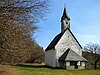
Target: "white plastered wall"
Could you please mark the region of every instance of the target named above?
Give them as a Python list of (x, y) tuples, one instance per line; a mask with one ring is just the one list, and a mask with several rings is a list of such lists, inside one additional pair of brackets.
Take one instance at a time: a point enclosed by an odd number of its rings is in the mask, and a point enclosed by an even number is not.
[(49, 50), (45, 52), (45, 63), (47, 66), (56, 67), (56, 54), (55, 50), (51, 49), (53, 50)]

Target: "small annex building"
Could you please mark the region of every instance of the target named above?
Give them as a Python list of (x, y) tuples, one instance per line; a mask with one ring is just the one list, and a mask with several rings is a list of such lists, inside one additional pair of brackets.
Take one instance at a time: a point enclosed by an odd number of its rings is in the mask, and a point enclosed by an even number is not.
[(87, 60), (83, 57), (82, 56), (82, 49), (83, 51), (82, 47), (73, 34), (70, 29), (70, 18), (67, 13), (66, 10), (65, 6), (64, 8), (63, 15), (62, 14), (61, 21), (61, 33), (58, 34), (52, 41), (45, 50), (45, 63), (48, 67), (49, 66), (57, 68), (65, 68), (69, 70), (78, 69), (85, 69), (85, 64)]

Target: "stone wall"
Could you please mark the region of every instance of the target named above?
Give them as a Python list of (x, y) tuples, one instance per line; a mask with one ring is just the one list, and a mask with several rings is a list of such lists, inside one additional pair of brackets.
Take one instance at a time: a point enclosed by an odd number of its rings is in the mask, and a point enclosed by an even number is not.
[[(60, 58), (65, 51), (69, 48), (73, 50), (78, 54), (82, 56), (82, 52), (80, 47), (74, 38), (69, 31), (68, 29), (63, 35), (55, 47), (56, 51), (56, 56), (57, 60)], [(57, 61), (57, 67), (60, 67), (60, 63)]]
[(69, 70), (75, 70), (75, 67), (74, 69), (75, 66), (66, 66), (66, 69)]
[[(66, 66), (66, 69), (69, 70), (75, 70), (75, 66)], [(85, 66), (78, 66), (78, 69), (83, 70), (81, 69), (85, 69)]]
[(85, 66), (78, 66), (78, 69), (85, 69)]

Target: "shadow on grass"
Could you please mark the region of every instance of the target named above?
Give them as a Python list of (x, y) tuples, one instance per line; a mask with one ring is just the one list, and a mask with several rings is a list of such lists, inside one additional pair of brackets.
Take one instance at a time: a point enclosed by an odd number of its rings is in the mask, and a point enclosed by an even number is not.
[(14, 66), (22, 67), (33, 68), (44, 68), (53, 69), (57, 69), (55, 68), (44, 65), (38, 64), (39, 65), (29, 64), (18, 64)]

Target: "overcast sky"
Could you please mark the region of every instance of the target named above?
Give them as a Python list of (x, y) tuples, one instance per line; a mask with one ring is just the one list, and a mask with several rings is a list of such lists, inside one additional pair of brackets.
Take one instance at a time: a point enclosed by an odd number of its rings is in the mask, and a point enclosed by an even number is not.
[(61, 24), (60, 22), (62, 14), (63, 14), (64, 4), (66, 4), (66, 6), (67, 12), (71, 19), (70, 23), (71, 25), (71, 30), (75, 36), (82, 46), (84, 46), (89, 43), (91, 42), (95, 43), (93, 42), (100, 42), (100, 0), (50, 0), (50, 12), (46, 15), (45, 19), (40, 21), (41, 22), (37, 24), (40, 28), (40, 29), (36, 31), (35, 36), (36, 42), (45, 49), (55, 36), (61, 32)]

